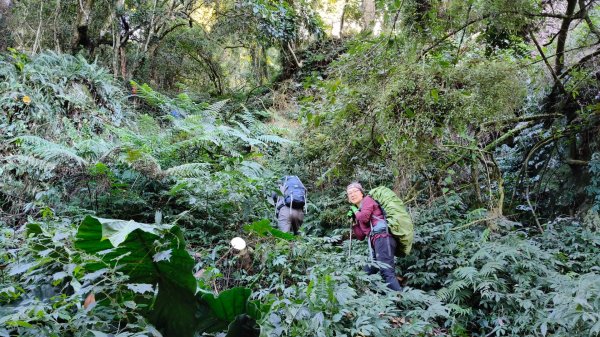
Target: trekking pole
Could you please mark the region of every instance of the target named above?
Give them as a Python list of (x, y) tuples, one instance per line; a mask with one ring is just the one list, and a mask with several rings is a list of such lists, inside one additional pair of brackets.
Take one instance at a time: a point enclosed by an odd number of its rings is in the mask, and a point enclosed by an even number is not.
[(349, 248), (348, 257), (349, 259), (351, 255), (352, 243), (352, 222), (350, 222), (350, 234), (349, 238), (350, 242), (349, 243)]

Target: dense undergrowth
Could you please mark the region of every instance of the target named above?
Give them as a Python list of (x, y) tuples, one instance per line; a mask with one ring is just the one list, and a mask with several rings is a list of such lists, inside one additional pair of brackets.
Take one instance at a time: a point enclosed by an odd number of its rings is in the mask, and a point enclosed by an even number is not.
[[(321, 64), (297, 86), (303, 125), (296, 131), (303, 148), (285, 138), (289, 130), (276, 127), (272, 111), (249, 108), (236, 101), (199, 102), (185, 93), (173, 98), (132, 81), (135, 94), (120, 86), (103, 68), (76, 57), (46, 53), (31, 58), (15, 52), (0, 61), (1, 148), (0, 169), (1, 238), (0, 336), (192, 336), (202, 334), (221, 336), (590, 336), (600, 335), (600, 245), (598, 209), (591, 207), (584, 217), (558, 217), (546, 211), (539, 227), (534, 225), (536, 216), (517, 212), (529, 195), (519, 189), (518, 166), (509, 154), (526, 152), (518, 138), (496, 163), (492, 149), (481, 149), (481, 140), (489, 144), (502, 127), (475, 131), (474, 126), (507, 118), (525, 92), (521, 78), (513, 82), (518, 57), (503, 54), (487, 60), (484, 49), (473, 51), (467, 61), (452, 66), (440, 51), (415, 70), (417, 54), (406, 58), (406, 64), (390, 67), (382, 96), (380, 89), (381, 69), (394, 64), (394, 50), (385, 49), (380, 53), (351, 41), (348, 54), (329, 69)], [(366, 276), (361, 267), (368, 262), (366, 244), (346, 241), (349, 225), (343, 217), (345, 205), (343, 185), (355, 177), (369, 186), (389, 184), (406, 193), (417, 228), (413, 254), (398, 260), (397, 268), (407, 289), (399, 294), (388, 293), (379, 276)], [(265, 199), (275, 187), (276, 176), (293, 170), (310, 185), (308, 216), (301, 236), (295, 237), (271, 228), (272, 209)], [(598, 195), (597, 155), (590, 163), (588, 194), (593, 205)], [(502, 212), (505, 177), (508, 191), (517, 191), (509, 219)], [(245, 236), (249, 249), (235, 252), (227, 242), (234, 236)], [(364, 52), (378, 56), (364, 62)], [(327, 57), (341, 53), (338, 44)], [(532, 166), (549, 159), (533, 158)], [(570, 207), (574, 200), (567, 200), (561, 207)], [(491, 78), (484, 70), (497, 69)]]
[[(470, 336), (477, 335), (595, 335), (599, 333), (598, 315), (600, 292), (598, 285), (600, 241), (588, 223), (578, 223), (571, 219), (556, 222), (544, 236), (530, 235), (526, 229), (507, 228), (494, 232), (473, 229), (453, 230), (454, 224), (450, 220), (430, 222), (442, 218), (434, 211), (420, 214), (413, 256), (398, 261), (408, 287), (398, 298), (395, 294), (385, 294), (385, 286), (377, 275), (369, 276), (360, 270), (366, 261), (366, 245), (348, 246), (348, 241), (341, 242), (343, 229), (336, 230), (337, 235), (322, 237), (302, 236), (289, 241), (252, 229), (245, 233), (251, 248), (249, 253), (239, 254), (224, 246), (196, 247), (196, 281), (200, 289), (214, 291), (243, 286), (253, 289), (251, 297), (263, 311), (258, 321), (263, 334), (271, 336), (289, 335), (300, 336), (374, 335), (381, 336), (434, 335)], [(48, 219), (39, 226), (29, 224), (25, 232), (4, 230), (3, 243), (9, 255), (2, 258), (15, 259), (8, 270), (9, 281), (2, 288), (3, 314), (2, 322), (20, 335), (86, 335), (81, 331), (118, 332), (121, 336), (157, 334), (149, 323), (146, 303), (155, 294), (152, 285), (131, 279), (126, 269), (107, 266), (96, 272), (86, 272), (86, 266), (98, 262), (98, 256), (85, 254), (74, 239), (76, 228), (66, 219), (58, 221)], [(82, 309), (82, 300), (90, 290), (96, 294), (97, 305), (89, 309)], [(452, 217), (460, 218), (461, 208), (443, 206), (434, 209), (452, 213)], [(169, 306), (186, 307), (175, 299), (170, 299)], [(174, 263), (178, 258), (174, 255), (169, 260)], [(192, 275), (190, 260), (187, 272)], [(39, 234), (32, 233), (38, 227)]]

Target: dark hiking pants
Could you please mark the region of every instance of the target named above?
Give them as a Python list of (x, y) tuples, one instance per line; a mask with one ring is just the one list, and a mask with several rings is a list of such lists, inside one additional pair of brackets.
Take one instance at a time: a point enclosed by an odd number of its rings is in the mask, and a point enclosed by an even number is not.
[(379, 272), (385, 281), (390, 289), (397, 291), (401, 291), (401, 286), (396, 278), (395, 271), (394, 253), (396, 248), (396, 241), (391, 237), (383, 237), (375, 239), (373, 250), (373, 254), (376, 261), (384, 263), (388, 265), (388, 267), (380, 269), (374, 266), (365, 266), (365, 271), (369, 274), (374, 274)]

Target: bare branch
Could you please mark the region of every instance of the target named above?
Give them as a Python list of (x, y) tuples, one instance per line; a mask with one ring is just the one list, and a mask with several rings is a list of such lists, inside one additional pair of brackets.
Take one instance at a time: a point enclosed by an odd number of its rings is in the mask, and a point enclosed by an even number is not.
[(513, 137), (520, 133), (522, 131), (531, 126), (530, 122), (524, 124), (516, 127), (510, 130), (500, 137), (495, 140), (484, 147), (483, 151), (487, 151), (485, 152), (491, 151), (511, 137)]
[(570, 164), (568, 165), (584, 166), (588, 166), (589, 164), (589, 162), (588, 161), (572, 159), (568, 158), (569, 159), (565, 159), (565, 163)]
[[(596, 37), (600, 39), (600, 32), (594, 24), (590, 18), (585, 4), (585, 0), (579, 0), (579, 6), (581, 11), (582, 9), (583, 13), (583, 17), (590, 30)], [(590, 1), (590, 5), (592, 2), (594, 1)]]
[[(597, 45), (600, 44), (600, 41), (596, 43), (595, 44), (582, 46), (577, 47), (566, 50), (563, 52), (565, 53), (578, 50), (589, 48)], [(527, 67), (544, 61), (542, 58), (541, 60), (537, 60), (523, 65), (523, 67)], [(556, 54), (551, 54), (553, 55), (546, 55), (547, 59), (548, 59), (552, 58), (556, 56)], [(562, 74), (561, 77), (563, 76)]]
[(559, 87), (563, 93), (566, 92), (564, 87), (561, 81), (557, 75), (555, 71), (549, 63), (541, 47), (535, 37), (533, 33), (529, 32), (531, 38), (535, 45), (543, 60), (553, 77), (555, 81), (555, 85)]
[(501, 124), (511, 124), (521, 122), (550, 119), (559, 118), (564, 116), (562, 114), (554, 113), (549, 114), (543, 114), (527, 116), (522, 116), (514, 118), (500, 120), (487, 122), (483, 123), (482, 126), (485, 127), (492, 125)]
[(565, 77), (571, 72), (582, 67), (584, 64), (599, 55), (600, 55), (600, 48), (591, 53), (583, 57), (574, 65), (569, 68), (561, 74), (560, 78), (564, 78)]

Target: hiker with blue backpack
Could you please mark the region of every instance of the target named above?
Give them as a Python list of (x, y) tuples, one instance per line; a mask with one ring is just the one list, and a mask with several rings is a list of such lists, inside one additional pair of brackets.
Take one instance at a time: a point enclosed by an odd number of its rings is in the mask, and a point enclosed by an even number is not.
[(277, 221), (278, 229), (284, 232), (292, 232), (297, 236), (299, 229), (303, 222), (306, 205), (306, 189), (300, 179), (296, 176), (284, 176), (279, 183), (279, 187), (281, 194), (273, 193), (272, 197), (275, 204), (275, 214)]
[(398, 244), (391, 232), (383, 209), (378, 202), (369, 195), (365, 195), (364, 189), (361, 184), (357, 182), (353, 182), (347, 186), (346, 190), (349, 202), (353, 205), (348, 213), (348, 217), (353, 219), (352, 234), (359, 240), (367, 239), (371, 259), (387, 265), (387, 267), (378, 268), (374, 266), (370, 265), (365, 266), (365, 271), (369, 274), (380, 273), (390, 289), (397, 291), (402, 290), (395, 273), (395, 265), (394, 258)]

